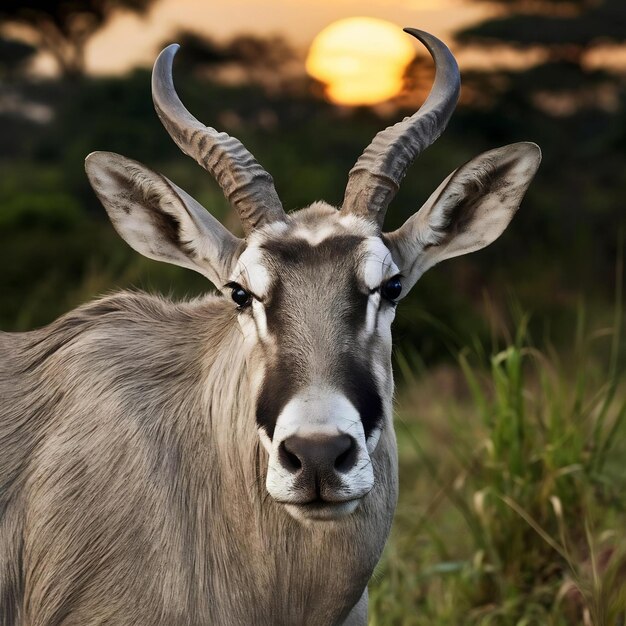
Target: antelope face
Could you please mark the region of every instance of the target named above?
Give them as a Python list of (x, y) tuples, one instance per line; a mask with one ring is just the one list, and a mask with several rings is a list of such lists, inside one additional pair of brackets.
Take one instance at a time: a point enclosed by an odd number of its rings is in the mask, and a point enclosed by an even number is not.
[(391, 428), (392, 373), (391, 368), (391, 326), (402, 287), (398, 268), (372, 223), (356, 216), (343, 215), (329, 205), (320, 203), (291, 215), (288, 221), (267, 226), (252, 235), (228, 282), (248, 349), (253, 370), (257, 370), (256, 424), (262, 441), (270, 456), (266, 482), (268, 493), (298, 518), (331, 519), (352, 512), (375, 483), (371, 457), (383, 428)]
[(236, 238), (191, 197), (166, 178), (140, 164), (113, 153), (92, 153), (85, 162), (89, 179), (119, 233), (134, 248), (146, 256), (196, 270), (206, 276), (237, 308), (237, 319), (245, 341), (256, 401), (256, 428), (269, 456), (266, 491), (298, 519), (335, 520), (353, 512), (375, 483), (372, 460), (382, 431), (391, 427), (391, 327), (397, 299), (403, 297), (425, 271), (442, 260), (483, 248), (497, 238), (511, 221), (540, 162), (540, 149), (533, 143), (514, 144), (483, 153), (450, 174), (416, 213), (394, 232), (382, 233), (386, 209), (413, 159), (440, 135), (452, 114), (459, 94), (460, 81), (457, 64), (445, 44), (425, 32), (408, 30), (425, 44), (436, 62), (435, 84), (421, 110), (379, 133), (351, 169), (341, 211), (320, 202), (293, 214), (285, 214), (271, 179), (239, 141), (198, 122), (180, 102), (173, 86), (171, 69), (177, 46), (166, 47), (155, 63), (152, 88), (156, 111), (177, 145), (213, 175), (242, 220), (246, 240)]

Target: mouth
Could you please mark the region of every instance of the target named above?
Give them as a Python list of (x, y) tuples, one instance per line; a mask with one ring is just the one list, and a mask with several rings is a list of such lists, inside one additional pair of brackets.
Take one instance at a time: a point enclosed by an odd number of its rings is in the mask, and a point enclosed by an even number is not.
[(336, 502), (318, 499), (303, 503), (293, 503), (287, 502), (283, 503), (286, 509), (294, 518), (302, 520), (329, 521), (337, 520), (350, 515), (357, 509), (360, 499), (355, 499)]

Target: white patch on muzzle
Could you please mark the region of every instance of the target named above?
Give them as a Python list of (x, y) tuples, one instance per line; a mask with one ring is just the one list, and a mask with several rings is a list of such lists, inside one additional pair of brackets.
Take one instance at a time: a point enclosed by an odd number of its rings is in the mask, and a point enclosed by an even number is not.
[(297, 487), (297, 475), (284, 468), (280, 462), (278, 453), (281, 443), (290, 437), (297, 436), (302, 438), (347, 435), (352, 437), (356, 445), (356, 461), (350, 470), (338, 474), (338, 486), (333, 492), (333, 499), (337, 501), (346, 501), (360, 499), (372, 489), (374, 482), (374, 475), (362, 422), (359, 413), (352, 403), (342, 393), (327, 387), (309, 387), (297, 395), (288, 402), (278, 417), (272, 442), (262, 430), (261, 439), (270, 455), (266, 483), (267, 492), (277, 501), (299, 503), (302, 499)]

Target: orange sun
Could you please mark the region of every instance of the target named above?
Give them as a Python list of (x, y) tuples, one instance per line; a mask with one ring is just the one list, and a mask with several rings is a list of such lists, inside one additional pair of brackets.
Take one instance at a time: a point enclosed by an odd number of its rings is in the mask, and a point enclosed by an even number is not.
[(409, 37), (402, 30), (392, 23), (379, 19), (364, 17), (356, 17), (336, 21), (320, 32), (313, 41), (306, 62), (306, 69), (310, 75), (326, 84), (326, 95), (333, 102), (346, 105), (370, 105), (384, 101), (394, 96), (401, 90), (403, 73), (415, 54), (413, 45)]

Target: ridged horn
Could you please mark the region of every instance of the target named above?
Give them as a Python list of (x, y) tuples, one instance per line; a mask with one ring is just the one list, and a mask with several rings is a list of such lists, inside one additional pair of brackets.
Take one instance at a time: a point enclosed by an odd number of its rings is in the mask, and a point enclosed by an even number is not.
[(196, 161), (215, 178), (231, 205), (238, 213), (246, 235), (265, 224), (278, 221), (285, 221), (285, 214), (270, 174), (265, 171), (240, 141), (224, 133), (203, 125), (185, 108), (177, 94), (173, 83), (172, 72), (173, 59), (179, 48), (178, 44), (171, 44), (160, 53), (154, 65), (152, 76), (152, 92), (155, 109), (166, 130), (181, 150)]
[(428, 97), (420, 109), (413, 115), (378, 133), (350, 171), (341, 212), (366, 216), (382, 228), (387, 207), (397, 192), (400, 184), (412, 162), (441, 135), (454, 111), (460, 92), (460, 78), (458, 66), (452, 53), (444, 43), (429, 33), (411, 28), (403, 29), (422, 42), (431, 54), (435, 63), (436, 73), (434, 83)]

